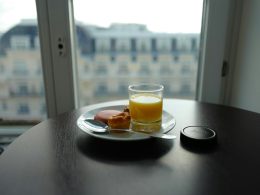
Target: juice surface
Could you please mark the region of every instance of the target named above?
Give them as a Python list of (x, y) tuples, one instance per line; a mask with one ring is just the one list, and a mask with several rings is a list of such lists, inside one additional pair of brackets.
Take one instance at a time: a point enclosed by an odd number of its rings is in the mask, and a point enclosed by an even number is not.
[(160, 121), (162, 117), (162, 98), (158, 96), (150, 94), (138, 94), (130, 97), (129, 104), (130, 114), (132, 119), (139, 122), (143, 122), (146, 123)]

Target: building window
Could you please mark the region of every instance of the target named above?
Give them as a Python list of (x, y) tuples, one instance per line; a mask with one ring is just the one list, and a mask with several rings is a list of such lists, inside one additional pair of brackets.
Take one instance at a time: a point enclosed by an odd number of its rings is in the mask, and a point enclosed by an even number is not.
[(45, 89), (43, 84), (41, 84), (39, 94), (42, 96), (44, 96), (45, 92)]
[(30, 111), (29, 107), (27, 103), (23, 103), (19, 104), (19, 106), (17, 112), (19, 114), (29, 114), (30, 112)]
[(146, 52), (151, 50), (151, 39), (147, 37), (141, 37), (143, 38), (139, 38), (137, 42), (137, 50), (141, 52)]
[(173, 38), (171, 42), (171, 50), (174, 51), (172, 52), (177, 51), (177, 42), (176, 38)]
[(45, 115), (46, 113), (46, 107), (45, 103), (42, 103), (41, 106), (40, 110), (40, 114)]
[(93, 37), (93, 39), (91, 39), (91, 53), (95, 53), (96, 51), (96, 41)]
[(121, 45), (120, 46), (120, 50), (122, 51), (126, 51), (126, 46), (127, 45), (123, 44)]
[(84, 72), (87, 73), (88, 73), (90, 69), (88, 64), (85, 64), (84, 67)]
[(39, 37), (37, 35), (34, 39), (34, 45), (35, 49), (39, 49), (40, 47)]
[(147, 74), (147, 77), (150, 73), (150, 70), (148, 66), (146, 65), (142, 65), (140, 69), (140, 73), (139, 71), (140, 75), (142, 75), (146, 76)]
[(110, 60), (111, 62), (115, 62), (116, 61), (116, 57), (113, 55), (111, 55)]
[(104, 84), (99, 84), (97, 87), (96, 92), (95, 90), (95, 95), (103, 95), (107, 94), (108, 90), (107, 86)]
[(155, 38), (154, 37), (151, 41), (152, 52), (156, 52), (157, 50), (157, 43)]
[(141, 51), (145, 52), (146, 50), (147, 52), (147, 48), (145, 42), (142, 42), (141, 45)]
[(189, 75), (191, 72), (191, 68), (188, 66), (182, 66), (182, 67), (181, 71), (182, 75)]
[(96, 42), (97, 51), (102, 53), (104, 52), (108, 52), (110, 48), (109, 47), (109, 43), (110, 45), (109, 39), (105, 38), (100, 38), (102, 39), (98, 39)]
[(188, 37), (182, 37), (182, 38), (179, 43), (180, 43), (178, 46), (180, 51), (185, 52), (190, 50), (189, 39)]
[(28, 74), (27, 63), (26, 65), (25, 61), (19, 60), (20, 61), (16, 61), (14, 62), (14, 66), (13, 73), (16, 75), (26, 75)]
[(134, 39), (131, 39), (131, 50), (132, 52), (136, 52), (137, 50), (136, 43), (136, 39), (132, 38)]
[(173, 58), (173, 59), (175, 62), (179, 62), (179, 56), (175, 55)]
[(164, 82), (163, 84), (164, 88), (164, 95), (172, 95), (173, 94), (170, 87), (169, 83)]
[(118, 73), (121, 74), (129, 74), (128, 66), (124, 64), (121, 64), (118, 69)]
[(95, 73), (98, 75), (103, 75), (107, 74), (107, 67), (104, 65), (100, 65), (96, 67)]
[(160, 69), (160, 74), (163, 75), (168, 75), (172, 74), (172, 72), (169, 66), (161, 66)]
[(197, 62), (198, 62), (199, 58), (199, 54), (197, 53), (195, 54), (194, 55), (194, 61)]
[(131, 57), (131, 61), (134, 62), (138, 61), (137, 60), (137, 59), (136, 55), (132, 55)]
[(191, 41), (191, 51), (195, 51), (197, 49), (196, 38), (192, 38)]
[(192, 93), (191, 89), (191, 85), (187, 83), (183, 83), (179, 92), (181, 96), (182, 95), (185, 96), (190, 96), (191, 91)]
[(118, 89), (118, 93), (121, 94), (127, 94), (128, 93), (127, 88), (128, 90), (128, 85), (124, 84), (120, 84)]
[(10, 41), (11, 43), (11, 48), (14, 49), (19, 49), (17, 50), (24, 49), (30, 49), (30, 38), (29, 36), (25, 36), (21, 35), (19, 36), (12, 36)]
[(162, 44), (161, 49), (163, 51), (167, 51), (167, 46), (164, 44)]
[(42, 69), (41, 61), (40, 60), (36, 62), (35, 65), (37, 66), (36, 70), (36, 74), (40, 76), (42, 76), (42, 72), (43, 74)]
[(116, 46), (117, 44), (117, 51), (124, 52), (128, 52), (130, 49), (130, 40), (126, 38), (121, 38), (117, 39)]
[(3, 111), (4, 111), (8, 110), (8, 106), (6, 102), (4, 100), (2, 103), (2, 107), (1, 105)]
[(158, 61), (158, 57), (155, 53), (152, 58), (153, 58), (153, 62), (157, 62)]
[(29, 93), (28, 86), (24, 84), (22, 84), (21, 86), (20, 84), (18, 91), (18, 95), (25, 96), (27, 96)]
[(111, 52), (115, 52), (116, 50), (116, 39), (112, 38), (110, 41), (110, 50)]

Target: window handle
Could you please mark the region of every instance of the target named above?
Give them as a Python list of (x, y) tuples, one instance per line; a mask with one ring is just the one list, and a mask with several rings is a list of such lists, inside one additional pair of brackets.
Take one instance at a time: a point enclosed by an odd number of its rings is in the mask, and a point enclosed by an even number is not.
[(224, 77), (228, 75), (228, 62), (225, 60), (224, 59), (222, 66), (222, 71), (221, 76)]

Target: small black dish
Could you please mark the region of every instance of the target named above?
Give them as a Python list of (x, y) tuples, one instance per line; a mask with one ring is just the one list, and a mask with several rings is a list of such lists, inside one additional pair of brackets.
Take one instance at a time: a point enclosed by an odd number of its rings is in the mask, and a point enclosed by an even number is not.
[(181, 131), (180, 138), (183, 144), (191, 146), (211, 146), (216, 145), (217, 141), (217, 136), (215, 131), (207, 127), (203, 126), (189, 126), (187, 127), (186, 127)]

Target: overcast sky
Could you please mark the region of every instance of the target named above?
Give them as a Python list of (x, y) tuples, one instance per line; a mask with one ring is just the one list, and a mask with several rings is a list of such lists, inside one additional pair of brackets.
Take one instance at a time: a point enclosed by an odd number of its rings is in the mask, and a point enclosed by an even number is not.
[[(92, 24), (106, 27), (113, 23), (135, 23), (146, 24), (149, 30), (160, 32), (180, 32), (187, 33), (200, 32), (203, 0), (74, 0), (74, 13), (76, 20), (86, 24)], [(16, 24), (20, 22), (21, 19), (36, 19), (36, 13), (35, 0), (0, 0), (0, 31), (5, 31)]]

